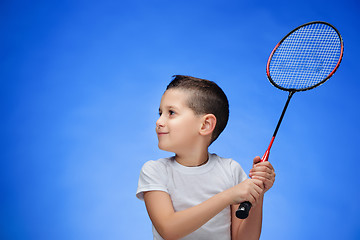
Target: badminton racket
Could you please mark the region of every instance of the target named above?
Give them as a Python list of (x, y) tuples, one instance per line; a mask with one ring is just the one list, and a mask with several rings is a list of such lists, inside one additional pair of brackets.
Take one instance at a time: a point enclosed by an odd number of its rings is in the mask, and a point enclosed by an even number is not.
[[(272, 137), (270, 143), (261, 160), (263, 162), (268, 160), (269, 153), (289, 103), (294, 93), (297, 92), (309, 90), (319, 86), (327, 81), (335, 72), (338, 68), (342, 59), (344, 49), (342, 37), (337, 29), (329, 23), (320, 21), (314, 21), (302, 25), (296, 28), (286, 35), (275, 47), (271, 53), (267, 63), (266, 70), (267, 76), (272, 85), (280, 89), (288, 92), (288, 97), (276, 127)], [(241, 204), (236, 212), (236, 216), (241, 219), (246, 219), (252, 206), (250, 202), (246, 201)]]

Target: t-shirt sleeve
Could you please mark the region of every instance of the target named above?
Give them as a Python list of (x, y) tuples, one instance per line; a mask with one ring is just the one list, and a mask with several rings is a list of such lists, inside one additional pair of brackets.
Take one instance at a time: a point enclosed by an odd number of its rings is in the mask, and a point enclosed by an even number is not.
[(146, 163), (145, 163), (142, 168), (140, 173), (136, 195), (138, 199), (143, 200), (143, 196), (144, 192), (151, 191), (156, 191), (154, 190), (168, 192), (168, 190), (166, 184), (167, 181), (166, 166), (162, 163), (158, 161), (150, 161)]
[(230, 165), (233, 174), (234, 186), (240, 183), (248, 178), (247, 174), (245, 172), (242, 168), (240, 164), (237, 162), (233, 160), (232, 160)]

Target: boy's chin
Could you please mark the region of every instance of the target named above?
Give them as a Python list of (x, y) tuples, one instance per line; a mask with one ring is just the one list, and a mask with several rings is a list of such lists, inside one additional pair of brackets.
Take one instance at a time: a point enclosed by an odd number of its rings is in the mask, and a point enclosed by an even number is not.
[(170, 148), (172, 147), (161, 145), (162, 144), (158, 144), (158, 148), (161, 150), (168, 152), (170, 152), (175, 153), (174, 149)]
[(170, 152), (170, 149), (169, 151), (167, 147), (162, 145), (159, 143), (158, 146), (159, 149), (161, 150)]

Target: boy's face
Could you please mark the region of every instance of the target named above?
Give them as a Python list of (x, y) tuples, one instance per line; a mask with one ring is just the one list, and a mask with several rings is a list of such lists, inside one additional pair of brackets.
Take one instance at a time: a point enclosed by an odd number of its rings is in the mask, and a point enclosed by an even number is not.
[(156, 131), (158, 138), (158, 145), (160, 149), (171, 152), (179, 153), (190, 150), (197, 146), (197, 141), (200, 135), (199, 133), (202, 123), (202, 117), (195, 114), (194, 111), (187, 106), (188, 93), (179, 89), (170, 89), (165, 92), (162, 97), (159, 110), (160, 117), (156, 122)]

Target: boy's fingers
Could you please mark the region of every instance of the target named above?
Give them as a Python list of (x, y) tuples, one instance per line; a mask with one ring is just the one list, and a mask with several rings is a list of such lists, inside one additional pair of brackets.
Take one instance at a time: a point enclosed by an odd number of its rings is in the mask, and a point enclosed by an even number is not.
[(263, 181), (257, 178), (255, 178), (251, 180), (255, 183), (255, 188), (262, 190), (264, 186)]
[(253, 188), (252, 191), (249, 192), (249, 196), (248, 200), (254, 205), (256, 201), (260, 195), (263, 191), (263, 189), (257, 186)]
[(253, 160), (253, 164), (257, 164), (257, 163), (261, 162), (261, 158), (258, 156), (256, 156)]
[(257, 186), (258, 188), (254, 190), (258, 193), (261, 193), (257, 191), (265, 192), (270, 189), (273, 185), (275, 180), (275, 176), (276, 176), (274, 169), (271, 163), (267, 161), (263, 162), (262, 163), (260, 157), (255, 157), (253, 161), (253, 167), (250, 171), (249, 175), (254, 182)]
[(260, 177), (265, 179), (269, 179), (270, 180), (275, 178), (275, 173), (263, 172), (250, 172), (249, 175), (251, 178)]
[(261, 182), (267, 186), (267, 185), (272, 184), (275, 182), (275, 178), (267, 178), (260, 176), (255, 176), (251, 179), (256, 179), (261, 181)]
[(254, 168), (250, 170), (250, 175), (258, 174), (262, 175), (265, 174), (271, 176), (275, 175), (275, 173), (273, 169), (269, 168), (266, 166), (258, 166), (254, 167)]
[(257, 165), (249, 171), (251, 172), (249, 173), (257, 173), (262, 172), (266, 173), (273, 174), (275, 173), (274, 168), (273, 170), (272, 166), (265, 165), (261, 165), (259, 164)]
[(270, 168), (266, 166), (256, 166), (249, 171), (251, 172), (268, 172), (270, 173), (274, 171)]
[(269, 177), (265, 177), (257, 175), (253, 175), (255, 176), (252, 176), (252, 180), (259, 180), (261, 181), (263, 185), (263, 189), (266, 191), (272, 187), (275, 181), (275, 176)]
[(262, 166), (266, 167), (272, 170), (274, 170), (274, 169), (271, 163), (267, 161), (263, 162), (259, 162), (253, 166), (255, 167), (254, 168)]

